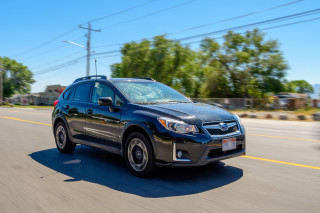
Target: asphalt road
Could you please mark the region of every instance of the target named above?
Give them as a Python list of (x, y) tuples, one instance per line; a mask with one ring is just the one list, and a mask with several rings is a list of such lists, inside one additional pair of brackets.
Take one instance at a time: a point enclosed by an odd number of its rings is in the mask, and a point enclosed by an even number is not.
[(247, 156), (226, 160), (216, 165), (209, 165), (204, 167), (176, 169), (164, 168), (160, 169), (155, 177), (148, 179), (137, 178), (129, 174), (121, 157), (93, 148), (78, 145), (73, 154), (60, 154), (56, 148), (51, 128), (51, 110), (40, 110), (9, 108), (0, 108), (0, 212), (142, 212), (277, 212), (320, 212), (320, 123), (266, 120), (243, 119), (247, 132)]

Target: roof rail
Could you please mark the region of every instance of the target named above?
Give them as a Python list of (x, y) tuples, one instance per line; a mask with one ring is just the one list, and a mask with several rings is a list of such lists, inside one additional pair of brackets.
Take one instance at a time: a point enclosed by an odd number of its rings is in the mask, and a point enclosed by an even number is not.
[(142, 79), (146, 80), (155, 81), (153, 78), (145, 77), (130, 77), (128, 78), (138, 79)]
[(92, 79), (96, 78), (99, 79), (97, 78), (102, 79), (108, 79), (108, 77), (104, 75), (93, 75), (91, 76), (87, 76), (79, 78), (78, 78), (72, 83), (75, 83), (81, 81)]

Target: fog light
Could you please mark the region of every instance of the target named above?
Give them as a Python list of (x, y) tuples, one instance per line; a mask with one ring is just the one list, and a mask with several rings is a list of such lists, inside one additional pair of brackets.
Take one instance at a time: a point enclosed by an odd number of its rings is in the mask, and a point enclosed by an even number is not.
[(181, 158), (183, 154), (181, 150), (178, 150), (176, 154), (177, 158)]

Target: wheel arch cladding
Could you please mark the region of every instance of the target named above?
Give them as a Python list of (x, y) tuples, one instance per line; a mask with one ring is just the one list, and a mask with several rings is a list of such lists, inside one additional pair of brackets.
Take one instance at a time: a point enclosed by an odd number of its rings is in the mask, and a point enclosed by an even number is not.
[(63, 122), (67, 130), (69, 137), (71, 136), (72, 137), (69, 127), (68, 123), (62, 115), (58, 114), (55, 119), (54, 122), (53, 126), (52, 126), (54, 134), (55, 134), (55, 130), (56, 126), (59, 122)]
[(126, 128), (123, 134), (122, 139), (122, 154), (124, 154), (124, 150), (125, 144), (127, 140), (131, 133), (138, 132), (144, 135), (149, 142), (151, 146), (152, 151), (155, 157), (156, 153), (155, 152), (154, 142), (153, 138), (152, 138), (145, 128), (139, 125), (135, 124), (133, 124)]

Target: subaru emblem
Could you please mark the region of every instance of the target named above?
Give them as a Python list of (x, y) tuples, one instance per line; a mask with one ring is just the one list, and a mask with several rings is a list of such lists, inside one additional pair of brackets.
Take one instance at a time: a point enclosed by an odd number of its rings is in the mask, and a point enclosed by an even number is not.
[(228, 125), (225, 123), (219, 123), (219, 126), (222, 131), (227, 131), (228, 129)]

